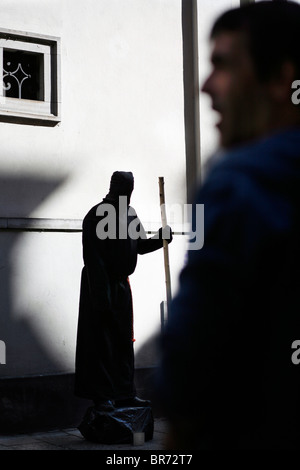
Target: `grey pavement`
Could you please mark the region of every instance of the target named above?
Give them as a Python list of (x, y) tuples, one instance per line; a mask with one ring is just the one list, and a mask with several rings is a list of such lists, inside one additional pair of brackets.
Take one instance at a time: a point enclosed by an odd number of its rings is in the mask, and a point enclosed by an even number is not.
[(64, 429), (39, 432), (35, 433), (0, 436), (0, 450), (88, 450), (107, 450), (105, 451), (118, 450), (120, 451), (125, 450), (137, 451), (144, 450), (164, 450), (164, 444), (167, 432), (167, 422), (162, 417), (154, 420), (154, 430), (153, 439), (146, 442), (142, 445), (135, 446), (130, 444), (108, 445), (100, 444), (87, 441), (81, 434), (77, 428)]

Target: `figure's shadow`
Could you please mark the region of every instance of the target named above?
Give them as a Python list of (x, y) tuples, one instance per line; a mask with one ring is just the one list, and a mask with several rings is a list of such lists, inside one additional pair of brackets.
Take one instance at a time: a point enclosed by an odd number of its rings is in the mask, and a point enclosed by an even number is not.
[[(24, 311), (16, 311), (12, 297), (17, 294), (14, 288), (14, 278), (17, 274), (17, 266), (13, 265), (12, 249), (24, 234), (23, 230), (5, 228), (5, 218), (28, 218), (39, 205), (64, 182), (66, 178), (37, 178), (33, 176), (16, 176), (6, 175), (0, 177), (0, 296), (0, 339), (6, 343), (6, 364), (0, 364), (0, 432), (13, 431), (21, 431), (26, 424), (29, 428), (36, 421), (36, 426), (42, 426), (41, 420), (47, 421), (47, 416), (54, 421), (58, 414), (64, 411), (58, 408), (55, 413), (51, 412), (51, 404), (47, 395), (47, 383), (42, 384), (36, 377), (31, 380), (27, 377), (29, 365), (36, 360), (40, 367), (40, 376), (47, 375), (48, 371), (58, 370), (60, 362), (55, 360), (55, 354), (50, 356), (32, 323), (34, 319), (24, 305)], [(31, 271), (34, 267), (34, 259), (31, 267), (27, 265), (28, 279), (22, 279), (22, 282), (30, 282)], [(57, 395), (53, 401), (57, 405), (57, 396), (63, 390), (57, 390), (62, 386), (57, 383), (53, 393)], [(22, 378), (16, 371), (23, 370)], [(18, 263), (22, 264), (22, 259), (18, 259)]]
[[(2, 228), (0, 228), (0, 304), (1, 308), (0, 317), (0, 339), (6, 343), (6, 366), (0, 368), (0, 377), (13, 375), (15, 360), (18, 364), (24, 362), (24, 375), (26, 375), (26, 361), (34, 360), (33, 358), (39, 358), (39, 362), (50, 364), (54, 360), (49, 358), (40, 340), (34, 332), (26, 318), (29, 312), (13, 312), (13, 297), (14, 293), (13, 284), (16, 273), (16, 267), (12, 265), (12, 250), (24, 232), (17, 229), (12, 230), (4, 228), (6, 218), (26, 218), (61, 184), (62, 180), (47, 179), (43, 180), (32, 177), (18, 177), (6, 176), (0, 178), (0, 215), (2, 222)], [(30, 272), (34, 265), (33, 259), (33, 265), (28, 267), (28, 280), (23, 280), (30, 282)], [(22, 263), (22, 258), (17, 262)]]

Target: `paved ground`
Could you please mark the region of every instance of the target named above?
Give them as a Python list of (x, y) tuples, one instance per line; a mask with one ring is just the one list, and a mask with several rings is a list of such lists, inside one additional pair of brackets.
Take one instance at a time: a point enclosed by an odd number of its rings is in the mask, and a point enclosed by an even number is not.
[(165, 420), (161, 418), (155, 419), (153, 439), (140, 446), (134, 446), (129, 444), (123, 445), (105, 445), (89, 442), (83, 438), (79, 430), (75, 428), (36, 433), (5, 436), (0, 436), (0, 450), (104, 450), (108, 451), (115, 450), (164, 450), (164, 442), (167, 430), (167, 425)]

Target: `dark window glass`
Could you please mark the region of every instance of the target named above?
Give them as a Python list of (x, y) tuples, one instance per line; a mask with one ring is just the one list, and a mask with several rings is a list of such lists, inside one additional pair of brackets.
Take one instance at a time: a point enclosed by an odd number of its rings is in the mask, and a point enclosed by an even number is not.
[(3, 54), (3, 71), (4, 95), (11, 98), (15, 98), (42, 101), (44, 100), (44, 89), (43, 85), (44, 67), (44, 61), (43, 54), (17, 50), (4, 49)]

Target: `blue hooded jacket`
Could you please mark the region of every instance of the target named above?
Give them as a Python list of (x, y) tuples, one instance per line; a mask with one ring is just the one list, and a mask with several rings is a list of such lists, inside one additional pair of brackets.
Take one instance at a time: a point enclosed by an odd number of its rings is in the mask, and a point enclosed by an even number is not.
[(225, 154), (209, 173), (195, 200), (195, 204), (204, 204), (204, 245), (202, 249), (189, 251), (187, 263), (180, 274), (180, 287), (172, 305), (167, 328), (162, 340), (162, 358), (158, 379), (158, 392), (160, 406), (178, 433), (183, 448), (202, 449), (234, 449), (238, 448), (293, 449), (300, 447), (300, 366), (293, 344), (300, 336), (300, 129), (287, 129)]

